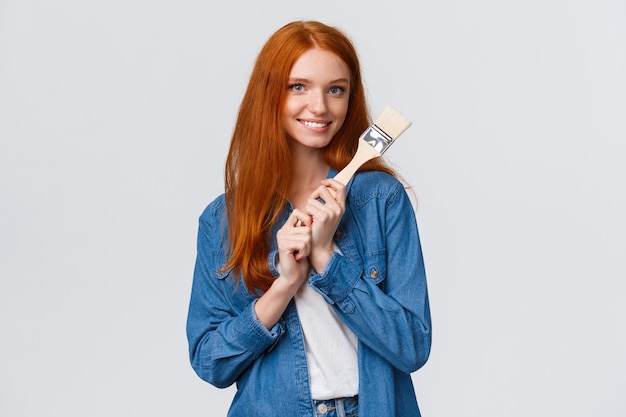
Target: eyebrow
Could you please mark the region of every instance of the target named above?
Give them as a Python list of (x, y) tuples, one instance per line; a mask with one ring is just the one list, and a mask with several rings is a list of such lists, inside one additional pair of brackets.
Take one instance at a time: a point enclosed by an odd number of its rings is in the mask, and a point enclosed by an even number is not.
[[(305, 83), (310, 82), (310, 80), (305, 78), (289, 78), (288, 80), (290, 83), (295, 82)], [(345, 78), (338, 78), (340, 79), (331, 80), (328, 84), (344, 83), (349, 84), (349, 80)]]

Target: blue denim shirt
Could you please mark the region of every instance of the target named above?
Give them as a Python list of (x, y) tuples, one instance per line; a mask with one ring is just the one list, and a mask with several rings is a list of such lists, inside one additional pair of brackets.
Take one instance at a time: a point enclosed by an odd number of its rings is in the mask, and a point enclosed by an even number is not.
[[(364, 172), (356, 175), (347, 186), (346, 210), (337, 229), (335, 241), (341, 252), (333, 254), (323, 273), (312, 275), (307, 283), (321, 294), (358, 338), (359, 390), (359, 417), (412, 417), (420, 415), (410, 374), (423, 366), (429, 356), (431, 343), (431, 322), (423, 259), (414, 211), (402, 184), (394, 178), (381, 172)], [(230, 271), (219, 273), (227, 258), (225, 202), (223, 194), (212, 202), (200, 217), (196, 262), (187, 325), (191, 365), (201, 378), (220, 388), (237, 383), (237, 391), (228, 415), (234, 417), (262, 417), (280, 415), (295, 417), (309, 417), (314, 415), (310, 391), (304, 340), (293, 299), (279, 322), (269, 330), (257, 320), (254, 310), (255, 297)], [(275, 226), (268, 263), (276, 275), (274, 261), (277, 247), (275, 233), (285, 222), (291, 210), (288, 205)]]

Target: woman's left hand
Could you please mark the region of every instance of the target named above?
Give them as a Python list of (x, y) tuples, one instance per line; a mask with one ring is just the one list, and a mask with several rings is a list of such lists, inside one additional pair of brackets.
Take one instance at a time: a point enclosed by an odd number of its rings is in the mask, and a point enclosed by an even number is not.
[(309, 260), (316, 272), (321, 273), (324, 269), (334, 250), (333, 245), (333, 240), (336, 230), (345, 210), (345, 204), (346, 194), (345, 185), (333, 179), (324, 179), (319, 187), (312, 193), (307, 202), (306, 211), (312, 218), (312, 239)]

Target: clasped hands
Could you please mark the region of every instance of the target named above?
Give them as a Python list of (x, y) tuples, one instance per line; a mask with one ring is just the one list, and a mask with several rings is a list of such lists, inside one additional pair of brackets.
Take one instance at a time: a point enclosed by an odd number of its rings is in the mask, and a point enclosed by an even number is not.
[(286, 222), (277, 233), (278, 253), (282, 277), (298, 287), (307, 279), (311, 267), (321, 274), (333, 253), (333, 238), (345, 209), (345, 186), (334, 179), (325, 179), (317, 189), (309, 196), (304, 211), (295, 208)]

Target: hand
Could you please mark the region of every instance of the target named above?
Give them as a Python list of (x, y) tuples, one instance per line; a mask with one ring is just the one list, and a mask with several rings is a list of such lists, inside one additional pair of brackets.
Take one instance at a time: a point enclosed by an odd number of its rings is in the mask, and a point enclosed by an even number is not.
[(273, 282), (271, 286), (254, 304), (254, 308), (257, 319), (269, 329), (276, 324), (287, 307), (290, 301), (303, 283), (307, 280), (310, 269), (310, 263), (308, 258), (311, 248), (311, 219), (309, 215), (295, 209), (285, 223), (277, 233), (278, 253), (280, 265), (280, 276)]
[(311, 251), (312, 234), (311, 225), (311, 216), (296, 209), (293, 210), (286, 222), (277, 233), (278, 252), (280, 265), (280, 279), (285, 280), (288, 284), (296, 289), (305, 281), (309, 274), (310, 266), (308, 257)]
[[(333, 245), (333, 238), (339, 223), (345, 211), (345, 185), (333, 179), (324, 179), (321, 184), (311, 195), (307, 202), (306, 210), (311, 218), (312, 239), (309, 259), (314, 269), (319, 273), (323, 271), (334, 250)], [(320, 198), (323, 202), (319, 201)]]

